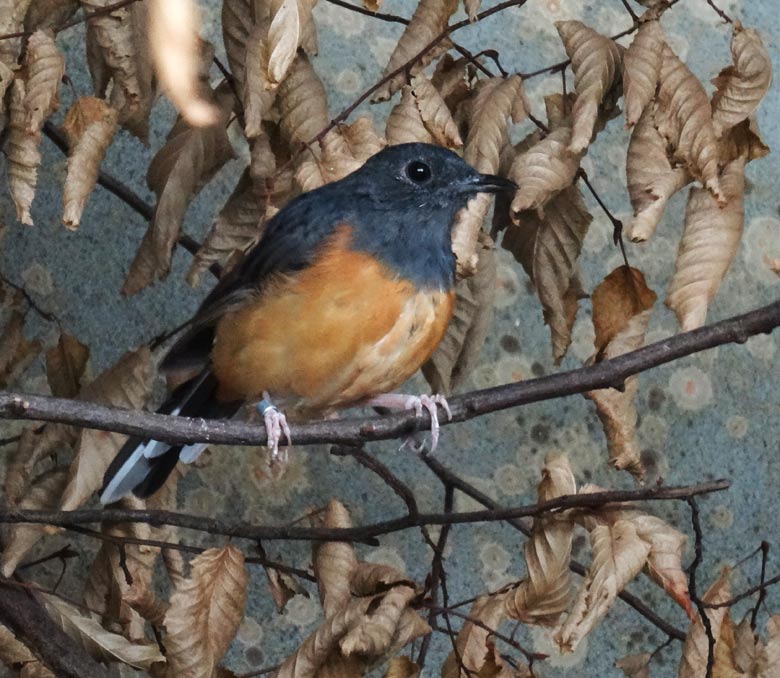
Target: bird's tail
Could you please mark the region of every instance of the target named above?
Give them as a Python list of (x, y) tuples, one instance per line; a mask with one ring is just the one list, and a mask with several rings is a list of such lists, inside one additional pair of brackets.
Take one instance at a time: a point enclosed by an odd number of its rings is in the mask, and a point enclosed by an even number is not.
[[(179, 460), (188, 463), (193, 462), (208, 445), (203, 444), (173, 445), (154, 440), (131, 436), (122, 447), (105, 473), (100, 499), (102, 504), (112, 503), (132, 493), (139, 497), (148, 497), (157, 491), (165, 482)], [(157, 411), (161, 413), (194, 417), (219, 418), (232, 416), (238, 407), (218, 402), (215, 396), (217, 382), (208, 367), (195, 377), (179, 386)]]

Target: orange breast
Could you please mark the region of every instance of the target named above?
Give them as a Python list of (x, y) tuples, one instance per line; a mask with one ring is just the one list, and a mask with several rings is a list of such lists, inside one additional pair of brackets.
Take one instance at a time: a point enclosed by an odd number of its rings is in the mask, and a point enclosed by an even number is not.
[(270, 281), (256, 300), (225, 316), (218, 324), (212, 358), (214, 371), (220, 383), (220, 397), (224, 399), (252, 399), (267, 390), (273, 397), (286, 400), (295, 410), (314, 411), (352, 404), (399, 387), (425, 362), (442, 339), (452, 313), (454, 294), (450, 292), (416, 290), (411, 282), (395, 279), (389, 270), (369, 255), (349, 249), (350, 230), (342, 227), (314, 263), (304, 271)]

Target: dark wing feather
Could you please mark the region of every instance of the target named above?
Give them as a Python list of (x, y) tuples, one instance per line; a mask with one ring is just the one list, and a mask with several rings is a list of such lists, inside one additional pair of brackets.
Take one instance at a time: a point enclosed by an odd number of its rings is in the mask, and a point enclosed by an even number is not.
[(161, 364), (162, 370), (187, 370), (204, 367), (208, 362), (218, 321), (226, 313), (237, 308), (256, 295), (270, 275), (295, 272), (308, 266), (316, 254), (317, 248), (347, 217), (344, 207), (350, 204), (341, 194), (345, 189), (337, 184), (330, 184), (297, 197), (269, 221), (263, 236), (256, 246), (245, 255), (244, 259), (220, 280), (204, 301), (182, 335), (169, 351)]

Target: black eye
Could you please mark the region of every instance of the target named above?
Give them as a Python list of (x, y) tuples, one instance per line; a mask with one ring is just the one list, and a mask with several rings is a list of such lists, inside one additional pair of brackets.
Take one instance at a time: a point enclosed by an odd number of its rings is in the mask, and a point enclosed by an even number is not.
[(423, 183), (429, 180), (431, 176), (431, 171), (428, 165), (420, 161), (412, 161), (406, 168), (406, 174), (414, 183)]

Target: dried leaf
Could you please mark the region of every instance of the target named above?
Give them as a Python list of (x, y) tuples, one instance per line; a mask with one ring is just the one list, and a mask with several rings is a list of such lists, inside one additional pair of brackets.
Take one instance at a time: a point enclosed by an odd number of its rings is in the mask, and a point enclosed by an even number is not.
[(339, 129), (347, 148), (353, 157), (362, 164), (370, 157), (374, 155), (387, 145), (386, 140), (379, 136), (374, 126), (372, 119), (368, 117), (359, 117), (352, 123), (348, 125), (340, 125)]
[(68, 172), (65, 180), (63, 224), (74, 231), (78, 226), (87, 201), (96, 184), (101, 163), (116, 131), (118, 119), (118, 112), (106, 104), (104, 100), (91, 97), (82, 97), (76, 101), (67, 114), (63, 127), (71, 144), (68, 161)]
[(412, 77), (411, 89), (422, 120), (433, 138), (435, 144), (455, 149), (463, 145), (458, 129), (444, 100), (428, 78), (422, 74), (418, 74)]
[(721, 136), (725, 130), (731, 128), (750, 117), (756, 109), (771, 85), (772, 77), (772, 66), (770, 56), (756, 29), (745, 29), (738, 23), (734, 28), (731, 44), (731, 48), (734, 64), (723, 70), (712, 82), (717, 88), (712, 99), (712, 116), (716, 135)]
[(485, 235), (479, 250), (477, 272), (471, 277), (458, 281), (455, 288), (456, 296), (454, 312), (444, 337), (429, 361), (421, 369), (434, 393), (450, 394), (462, 384), (478, 361), (482, 347), (492, 324), (494, 303), (496, 291), (496, 261), (494, 245)]
[(275, 87), (269, 81), (267, 73), (268, 51), (268, 36), (269, 24), (266, 20), (253, 25), (246, 42), (245, 63), (245, 78), (241, 92), (244, 107), (245, 132), (248, 139), (253, 139), (263, 133), (262, 125), (263, 119), (267, 117), (276, 97)]
[(187, 274), (187, 282), (194, 287), (198, 286), (202, 274), (213, 263), (225, 264), (236, 252), (245, 252), (259, 240), (263, 232), (264, 224), (265, 207), (261, 204), (248, 169), (241, 176), (234, 190), (212, 224), (208, 234), (194, 258)]
[[(457, 9), (459, 0), (421, 0), (397, 44), (383, 72), (383, 77), (387, 77), (412, 59), (447, 27), (449, 18)], [(373, 102), (385, 101), (403, 86), (406, 76), (403, 72), (395, 75), (374, 94)], [(426, 54), (415, 60), (409, 69), (411, 75), (418, 73), (449, 47), (443, 40), (437, 47), (427, 51)]]
[(665, 39), (663, 28), (658, 20), (650, 20), (642, 22), (632, 42), (623, 55), (623, 85), (625, 105), (626, 125), (630, 128), (638, 122), (649, 103), (654, 99), (659, 79)]
[(575, 78), (575, 89), (577, 96), (572, 113), (573, 119), (572, 135), (568, 147), (569, 152), (576, 155), (585, 151), (590, 143), (598, 115), (599, 106), (619, 75), (621, 67), (621, 48), (610, 39), (598, 33), (579, 21), (557, 21), (555, 25), (570, 59)]
[(761, 657), (764, 648), (751, 627), (751, 621), (749, 617), (745, 617), (735, 628), (731, 622), (727, 626), (724, 621), (721, 631), (721, 641), (726, 640), (726, 636), (730, 633), (733, 637), (731, 643), (723, 642), (724, 645), (731, 645), (729, 649), (733, 659), (733, 663), (738, 675), (744, 674), (753, 675), (759, 673)]
[(421, 668), (407, 656), (399, 656), (391, 659), (385, 674), (385, 678), (418, 678), (421, 673)]
[[(478, 673), (492, 654), (488, 646), (489, 631), (471, 621), (465, 621), (458, 634), (456, 642), (457, 656), (454, 650), (449, 653), (442, 666), (441, 673), (442, 678), (459, 678)], [(476, 599), (470, 610), (468, 615), (470, 619), (480, 621), (484, 626), (497, 630), (505, 614), (503, 595), (483, 595)]]
[(526, 97), (522, 78), (516, 74), (505, 79), (498, 77), (488, 79), (480, 82), (474, 99), (471, 103), (469, 115), (469, 129), (464, 152), (464, 159), (479, 171), (485, 173), (495, 173), (499, 171), (499, 161), (501, 152), (509, 141), (508, 130), (508, 119), (515, 123), (521, 123), (528, 115), (530, 106)]
[(87, 24), (87, 55), (96, 95), (100, 97), (105, 96), (109, 82), (113, 80), (110, 98), (111, 106), (119, 112), (119, 123), (144, 142), (148, 135), (148, 118), (155, 98), (154, 75), (151, 63), (147, 15), (148, 3), (134, 3), (105, 12), (105, 8), (116, 3), (111, 0), (81, 0), (84, 10), (96, 14)]
[[(37, 661), (32, 652), (21, 642), (16, 639), (12, 631), (5, 626), (0, 625), (0, 662), (9, 667), (13, 664), (19, 664)], [(406, 675), (399, 672), (399, 676)]]
[(142, 644), (133, 643), (123, 636), (104, 629), (96, 618), (54, 595), (41, 592), (40, 596), (44, 607), (58, 625), (84, 648), (90, 655), (104, 662), (114, 662), (118, 661), (138, 669), (149, 670), (154, 663), (166, 661), (157, 644), (153, 642)]
[[(620, 266), (614, 270), (597, 286), (592, 295), (593, 319), (595, 334), (594, 343), (597, 355), (601, 360), (609, 343), (617, 340), (618, 335), (623, 332), (634, 317), (651, 309), (658, 297), (647, 285), (644, 275), (639, 269)], [(625, 351), (638, 349), (644, 340), (636, 334), (632, 334), (635, 341), (626, 344), (625, 340), (620, 342)], [(612, 357), (619, 354), (614, 352), (614, 348), (608, 353)]]
[[(17, 566), (37, 542), (47, 531), (47, 527), (43, 525), (22, 523), (3, 526), (3, 549), (0, 555), (0, 570), (4, 577), (11, 577)], [(42, 474), (32, 482), (25, 495), (17, 507), (21, 509), (51, 509), (55, 508), (66, 481), (66, 471), (60, 467)]]
[[(607, 442), (609, 462), (615, 469), (628, 471), (638, 481), (643, 481), (645, 469), (642, 463), (637, 435), (637, 427), (638, 415), (635, 403), (635, 399), (638, 388), (638, 379), (634, 376), (626, 379), (622, 391), (610, 388), (584, 392), (584, 396), (595, 403), (598, 417), (602, 425)], [(646, 311), (637, 316), (628, 326), (627, 332), (639, 334), (644, 338), (650, 313)], [(639, 326), (635, 332), (634, 325)]]
[[(524, 547), (527, 575), (518, 587), (506, 594), (506, 613), (510, 617), (530, 624), (555, 625), (571, 600), (571, 584), (569, 566), (571, 555), (573, 524), (569, 519), (551, 515), (546, 515), (535, 519), (531, 537), (525, 542)], [(576, 494), (576, 482), (567, 458), (563, 455), (547, 455), (542, 473), (542, 479), (538, 489), (538, 501), (543, 502), (565, 495)]]
[(470, 21), (473, 22), (477, 20), (477, 16), (481, 5), (481, 0), (463, 0), (465, 9)]
[(510, 169), (509, 177), (517, 183), (519, 188), (512, 202), (511, 209), (516, 214), (520, 212), (544, 207), (552, 197), (571, 186), (577, 174), (581, 155), (569, 153), (568, 148), (573, 130), (567, 126), (559, 126), (527, 151), (517, 155)]
[(305, 55), (299, 54), (291, 66), (287, 76), (279, 86), (277, 97), (282, 131), (289, 142), (297, 144), (306, 144), (325, 128), (329, 124), (328, 104), (324, 86)]
[[(350, 599), (350, 590), (351, 582), (358, 565), (352, 544), (346, 542), (329, 541), (316, 544), (314, 550), (314, 570), (317, 580), (320, 598), (326, 616), (332, 616), (347, 605)], [(331, 499), (322, 517), (322, 527), (341, 528), (351, 527), (352, 523), (346, 507), (335, 499)]]
[[(345, 635), (349, 629), (359, 622), (376, 603), (376, 597), (366, 597), (353, 600), (334, 615), (329, 615), (323, 622), (280, 667), (277, 678), (313, 678), (320, 675), (320, 668), (324, 665), (332, 651), (337, 647), (339, 639)], [(341, 674), (348, 678), (353, 675), (360, 676), (365, 667), (359, 662), (358, 667), (361, 672), (351, 673), (344, 671), (337, 673), (333, 673), (334, 677)]]
[(89, 348), (80, 342), (73, 336), (67, 333), (61, 333), (56, 347), (51, 348), (46, 354), (46, 365), (47, 379), (53, 396), (64, 398), (74, 398), (81, 388), (81, 381), (90, 353)]
[(434, 138), (424, 123), (411, 86), (406, 84), (401, 91), (401, 100), (391, 111), (387, 119), (386, 136), (389, 145), (394, 145), (413, 142), (428, 143), (434, 143)]
[(757, 678), (774, 678), (777, 667), (780, 666), (780, 615), (772, 615), (767, 622), (767, 636), (766, 643), (758, 661), (758, 673)]
[[(221, 7), (221, 20), (222, 36), (229, 67), (238, 91), (243, 93), (245, 84), (245, 64), (247, 63), (246, 54), (249, 35), (256, 23), (255, 14), (257, 8), (253, 0), (224, 0)], [(246, 108), (245, 99), (243, 103)]]
[(153, 218), (128, 273), (122, 292), (125, 296), (134, 294), (158, 279), (162, 279), (169, 273), (174, 249), (180, 233), (186, 211), (192, 199), (209, 179), (234, 155), (224, 124), (232, 101), (231, 95), (223, 92), (222, 101), (223, 109), (221, 121), (211, 127), (192, 127), (182, 119), (178, 120), (171, 130), (166, 143), (151, 161), (147, 174), (147, 182), (158, 198)]
[(220, 110), (204, 97), (199, 77), (200, 63), (200, 22), (196, 3), (192, 0), (149, 0), (149, 42), (156, 72), (162, 87), (187, 123), (194, 127), (205, 127), (217, 125), (221, 122)]
[(48, 30), (37, 30), (29, 38), (25, 60), (28, 73), (24, 103), (27, 131), (32, 134), (40, 132), (44, 122), (59, 106), (58, 87), (65, 70), (65, 60), (56, 45), (53, 32)]
[[(508, 117), (514, 122), (520, 122), (527, 117), (529, 108), (521, 78), (515, 75), (506, 79), (492, 78), (481, 84), (470, 106), (468, 134), (463, 158), (480, 172), (494, 174), (499, 173), (501, 152), (509, 146)], [(489, 195), (481, 194), (470, 201), (466, 208), (460, 211), (453, 229), (453, 251), (456, 255), (458, 278), (464, 278), (474, 274), (477, 266), (478, 242), (491, 202)]]
[(389, 650), (397, 629), (401, 617), (411, 601), (416, 595), (415, 587), (400, 585), (392, 588), (383, 595), (376, 606), (357, 624), (347, 632), (339, 642), (339, 647), (345, 656), (359, 655), (380, 656)]
[(41, 344), (39, 340), (29, 341), (24, 334), (24, 329), (26, 318), (25, 314), (17, 310), (13, 310), (0, 335), (0, 388), (6, 388), (16, 382), (39, 353), (41, 349)]
[(659, 131), (671, 145), (676, 159), (685, 164), (688, 170), (709, 189), (721, 205), (727, 200), (722, 194), (719, 180), (718, 147), (708, 97), (701, 83), (667, 45), (664, 49), (660, 75), (655, 122)]
[(24, 31), (31, 32), (40, 29), (56, 29), (73, 17), (80, 7), (78, 0), (32, 0), (24, 17)]
[(37, 170), (41, 160), (39, 147), (40, 133), (30, 133), (27, 128), (27, 112), (24, 106), (26, 95), (26, 82), (18, 77), (13, 83), (9, 110), (8, 133), (3, 149), (7, 159), (8, 187), (16, 208), (18, 221), (27, 225), (33, 225), (30, 209), (34, 198), (37, 182)]
[(545, 319), (551, 330), (554, 360), (558, 363), (563, 358), (571, 341), (571, 332), (577, 308), (577, 300), (580, 295), (576, 264), (592, 217), (586, 208), (578, 187), (569, 187), (553, 198), (546, 206), (543, 217), (532, 211), (520, 213), (520, 226), (510, 226), (503, 237), (502, 247), (511, 251), (534, 283), (543, 306)]
[(722, 166), (727, 165), (739, 157), (744, 156), (747, 162), (765, 157), (771, 151), (762, 136), (755, 115), (754, 115), (726, 131), (719, 141), (720, 151), (720, 162)]
[(4, 502), (8, 506), (17, 506), (22, 499), (27, 496), (29, 486), (36, 474), (36, 466), (43, 460), (69, 449), (76, 442), (77, 434), (73, 427), (57, 424), (46, 424), (40, 432), (33, 428), (26, 428), (22, 431), (21, 438), (13, 454), (9, 457), (4, 480), (3, 491)]
[(667, 143), (656, 127), (654, 105), (646, 107), (631, 135), (628, 147), (626, 170), (628, 189), (634, 215), (628, 230), (629, 238), (635, 242), (643, 242), (649, 240), (662, 217), (668, 200), (693, 179), (685, 167), (676, 167), (672, 165), (667, 153)]
[(691, 330), (704, 325), (709, 304), (714, 297), (736, 253), (742, 233), (744, 223), (745, 157), (740, 157), (724, 168), (721, 177), (722, 194), (727, 204), (721, 208), (709, 193), (699, 188), (691, 189), (686, 209), (685, 228), (678, 252), (674, 273), (668, 287), (666, 303), (676, 313), (683, 331)]
[[(135, 409), (143, 407), (151, 391), (154, 375), (150, 352), (147, 346), (126, 354), (114, 366), (106, 370), (82, 390), (80, 399), (105, 405)], [(73, 510), (82, 504), (101, 487), (106, 469), (126, 439), (124, 435), (91, 429), (85, 429), (82, 434), (77, 453), (69, 469), (68, 483), (61, 500), (61, 510)]]
[(554, 635), (562, 650), (573, 652), (581, 641), (604, 617), (622, 590), (643, 568), (651, 547), (639, 537), (633, 524), (625, 520), (619, 520), (611, 525), (597, 525), (590, 532), (592, 552), (592, 562), (568, 616)]
[(206, 550), (192, 561), (190, 577), (177, 588), (171, 599), (171, 606), (165, 617), (165, 625), (168, 631), (166, 642), (169, 676), (210, 677), (214, 669), (225, 654), (235, 635), (242, 620), (247, 599), (248, 574), (244, 564), (244, 557), (240, 550), (229, 544), (221, 549), (214, 548)]
[(267, 67), (268, 79), (272, 86), (283, 80), (297, 52), (301, 29), (298, 0), (276, 0), (277, 7), (270, 25), (268, 33), (268, 50), (269, 54)]
[[(709, 651), (709, 643), (707, 634), (701, 620), (697, 618), (689, 627), (683, 649), (683, 653), (679, 671), (679, 678), (698, 678), (705, 675)], [(729, 583), (730, 569), (725, 567), (720, 576), (702, 597), (702, 601), (706, 603), (719, 603), (727, 601), (731, 596)], [(713, 636), (717, 641), (720, 636), (721, 626), (727, 613), (727, 607), (709, 608), (706, 613), (709, 620)]]
[(650, 678), (649, 663), (652, 657), (651, 653), (643, 653), (639, 654), (627, 655), (616, 662), (615, 666), (620, 669), (627, 678)]

